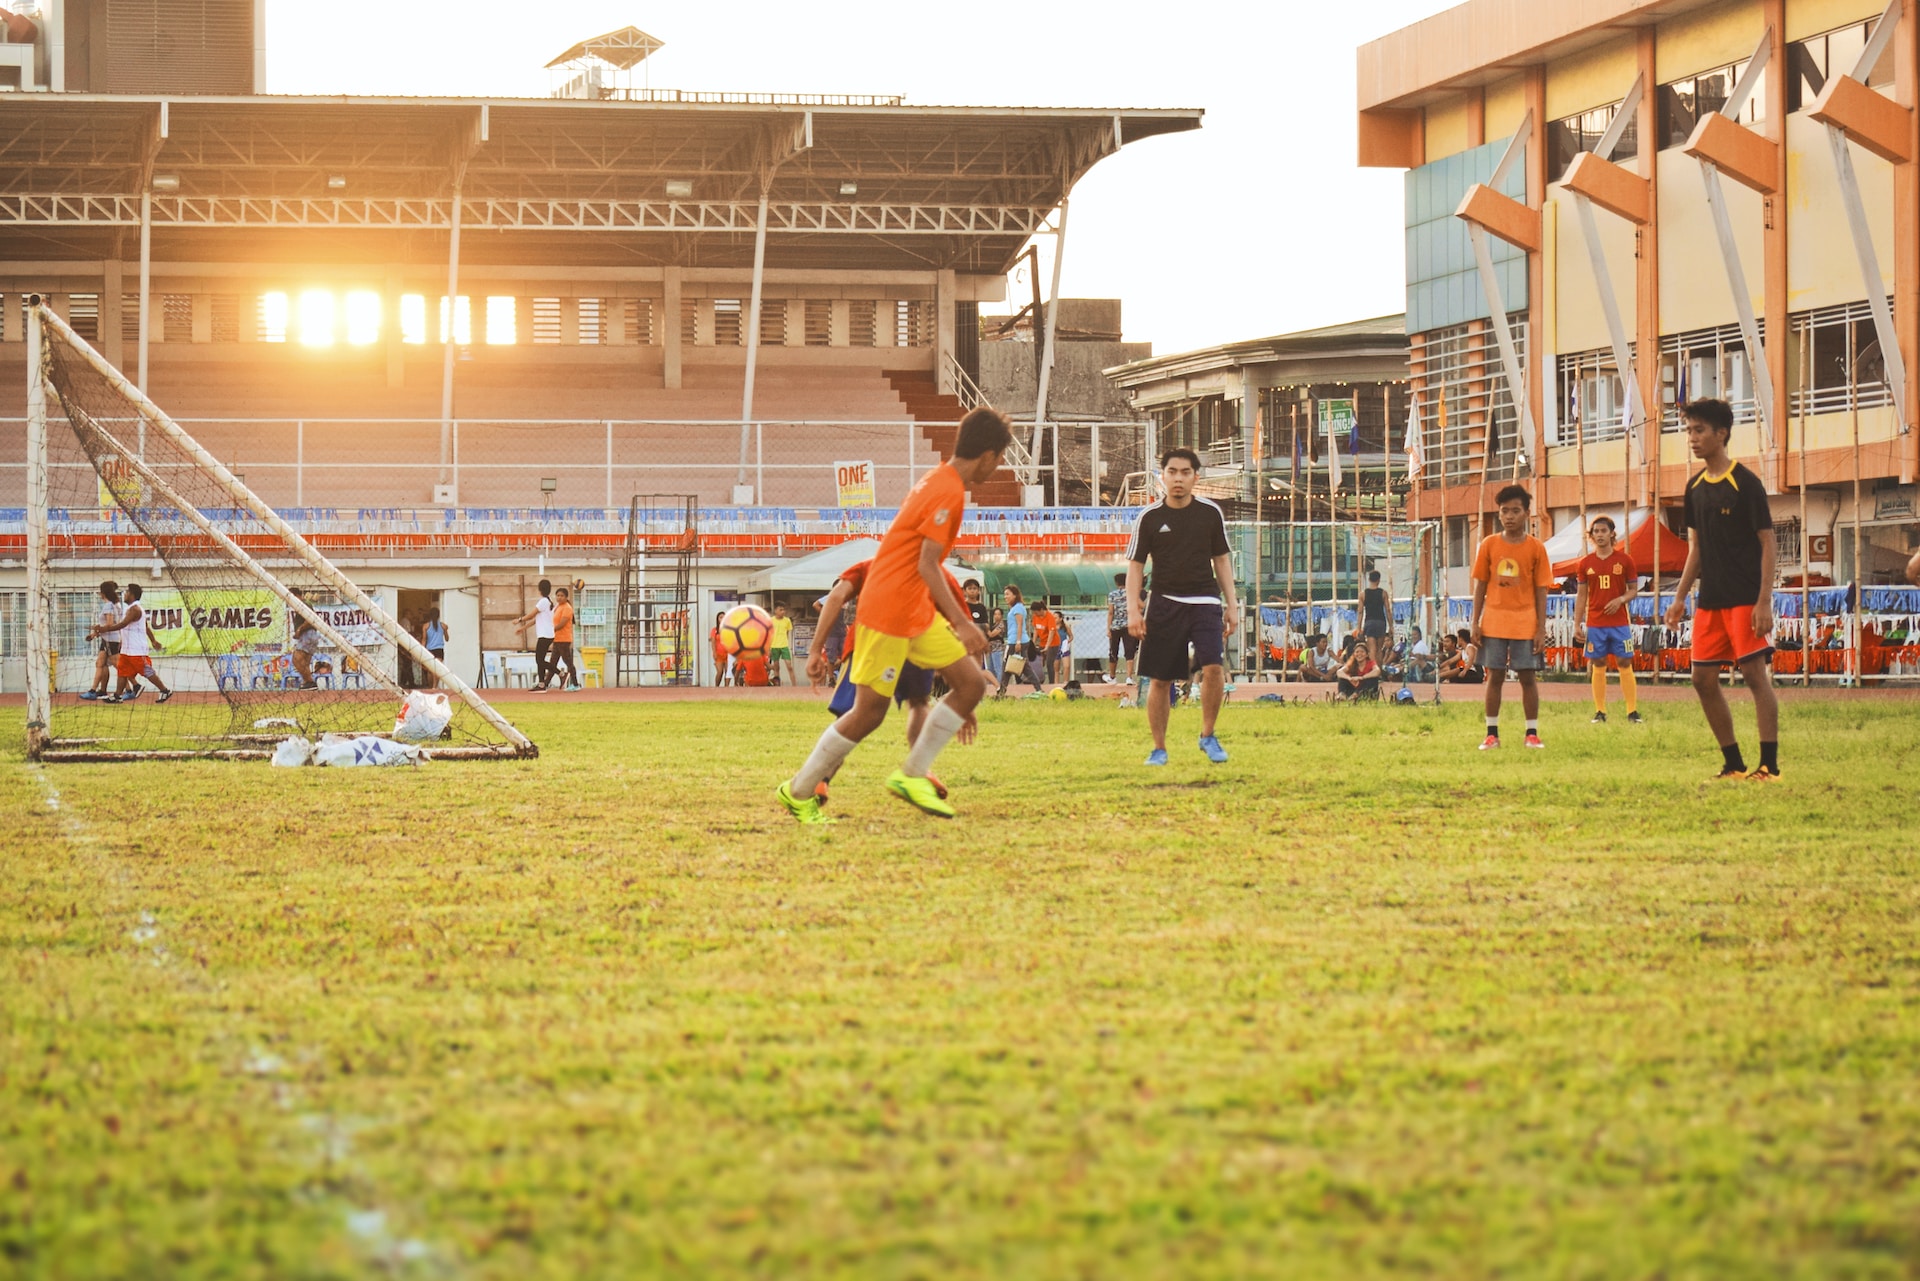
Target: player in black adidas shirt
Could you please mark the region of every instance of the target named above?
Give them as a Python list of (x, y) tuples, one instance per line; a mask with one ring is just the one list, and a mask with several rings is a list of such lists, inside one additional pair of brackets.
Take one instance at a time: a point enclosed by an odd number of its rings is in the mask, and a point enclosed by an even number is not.
[[(1770, 678), (1772, 611), (1775, 559), (1774, 531), (1767, 494), (1758, 476), (1728, 455), (1734, 413), (1726, 401), (1707, 399), (1688, 403), (1682, 410), (1692, 452), (1704, 465), (1686, 487), (1686, 517), (1690, 532), (1688, 557), (1665, 618), (1669, 629), (1680, 625), (1688, 592), (1699, 581), (1692, 644), (1692, 682), (1710, 727), (1724, 755), (1720, 779), (1778, 780), (1778, 703)], [(1719, 683), (1722, 667), (1737, 664), (1754, 701), (1760, 741), (1760, 764), (1749, 774), (1737, 742), (1732, 715)]]
[[(1146, 705), (1155, 747), (1145, 763), (1153, 767), (1167, 764), (1166, 737), (1172, 684), (1200, 671), (1202, 720), (1199, 748), (1213, 763), (1225, 763), (1227, 756), (1214, 731), (1224, 695), (1224, 638), (1241, 625), (1224, 517), (1218, 505), (1193, 493), (1200, 462), (1192, 450), (1174, 447), (1163, 455), (1161, 478), (1166, 497), (1143, 512), (1128, 549), (1126, 587), (1130, 632), (1142, 640), (1135, 672), (1151, 681)], [(1142, 603), (1146, 565), (1151, 561), (1153, 586), (1150, 603)]]

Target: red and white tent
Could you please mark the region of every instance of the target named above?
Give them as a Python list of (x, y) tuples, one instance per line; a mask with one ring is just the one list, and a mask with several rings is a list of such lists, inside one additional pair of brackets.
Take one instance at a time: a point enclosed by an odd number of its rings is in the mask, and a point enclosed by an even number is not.
[[(1545, 542), (1555, 576), (1564, 577), (1575, 572), (1579, 563), (1591, 549), (1585, 538), (1583, 528), (1576, 522), (1564, 528)], [(1652, 509), (1642, 508), (1628, 513), (1625, 549), (1643, 575), (1651, 573), (1654, 566), (1654, 527)], [(1684, 568), (1688, 547), (1686, 539), (1668, 528), (1660, 531), (1659, 561), (1661, 574), (1677, 574)], [(1619, 519), (1613, 512), (1589, 511), (1589, 521), (1603, 514)]]

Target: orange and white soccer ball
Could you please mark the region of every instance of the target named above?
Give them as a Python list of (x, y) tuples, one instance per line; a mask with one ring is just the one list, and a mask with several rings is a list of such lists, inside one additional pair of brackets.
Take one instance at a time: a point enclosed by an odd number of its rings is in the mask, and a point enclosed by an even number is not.
[(743, 604), (734, 607), (725, 614), (719, 627), (721, 648), (740, 659), (753, 659), (763, 657), (768, 649), (772, 634), (773, 621), (770, 615), (757, 605)]

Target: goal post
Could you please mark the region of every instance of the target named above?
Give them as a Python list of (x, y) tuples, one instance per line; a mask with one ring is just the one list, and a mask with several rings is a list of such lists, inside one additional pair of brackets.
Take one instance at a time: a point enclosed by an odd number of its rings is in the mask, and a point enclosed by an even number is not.
[[(291, 733), (368, 733), (406, 692), (381, 659), (364, 651), (371, 641), (406, 655), (458, 701), (448, 746), (432, 748), (434, 757), (534, 756), (537, 747), (295, 530), (291, 525), (38, 299), (27, 309), (29, 374), (28, 632), (29, 750), (38, 759), (264, 754), (273, 740)], [(55, 605), (51, 569), (57, 545), (73, 567), (103, 563), (84, 554), (90, 547), (125, 560), (130, 542), (146, 544), (154, 578), (164, 577), (183, 604), (168, 621), (175, 634), (194, 633), (181, 649), (206, 658), (214, 694), (230, 708), (224, 731), (206, 714), (172, 726), (105, 706), (110, 701), (53, 689)], [(235, 613), (221, 605), (237, 598), (277, 602), (277, 643), (276, 673), (260, 675), (262, 643), (235, 642), (221, 624)], [(294, 687), (291, 666), (296, 617), (319, 639), (301, 647), (312, 667), (321, 640), (331, 648), (324, 690), (311, 674)], [(356, 641), (316, 602), (322, 595), (347, 603), (365, 623)], [(56, 404), (78, 448), (60, 458), (47, 411)], [(62, 721), (96, 721), (77, 735), (64, 732)], [(271, 620), (271, 610), (248, 609), (247, 621)], [(372, 698), (346, 690), (372, 681)]]

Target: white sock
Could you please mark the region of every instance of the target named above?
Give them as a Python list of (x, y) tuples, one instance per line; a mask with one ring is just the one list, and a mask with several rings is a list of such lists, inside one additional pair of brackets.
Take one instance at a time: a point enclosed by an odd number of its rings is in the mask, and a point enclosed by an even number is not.
[(1529, 734), (1537, 734), (1538, 730), (1538, 719), (1530, 719), (1526, 721), (1526, 732)]
[(938, 754), (964, 724), (964, 718), (945, 703), (935, 705), (910, 750), (902, 767), (902, 772), (911, 777), (925, 777)]
[(1487, 730), (1490, 734), (1498, 732), (1498, 716), (1486, 716), (1486, 726)]
[(797, 800), (803, 800), (814, 795), (816, 786), (835, 773), (858, 744), (839, 733), (834, 725), (828, 725), (801, 769), (790, 782), (790, 794)]

